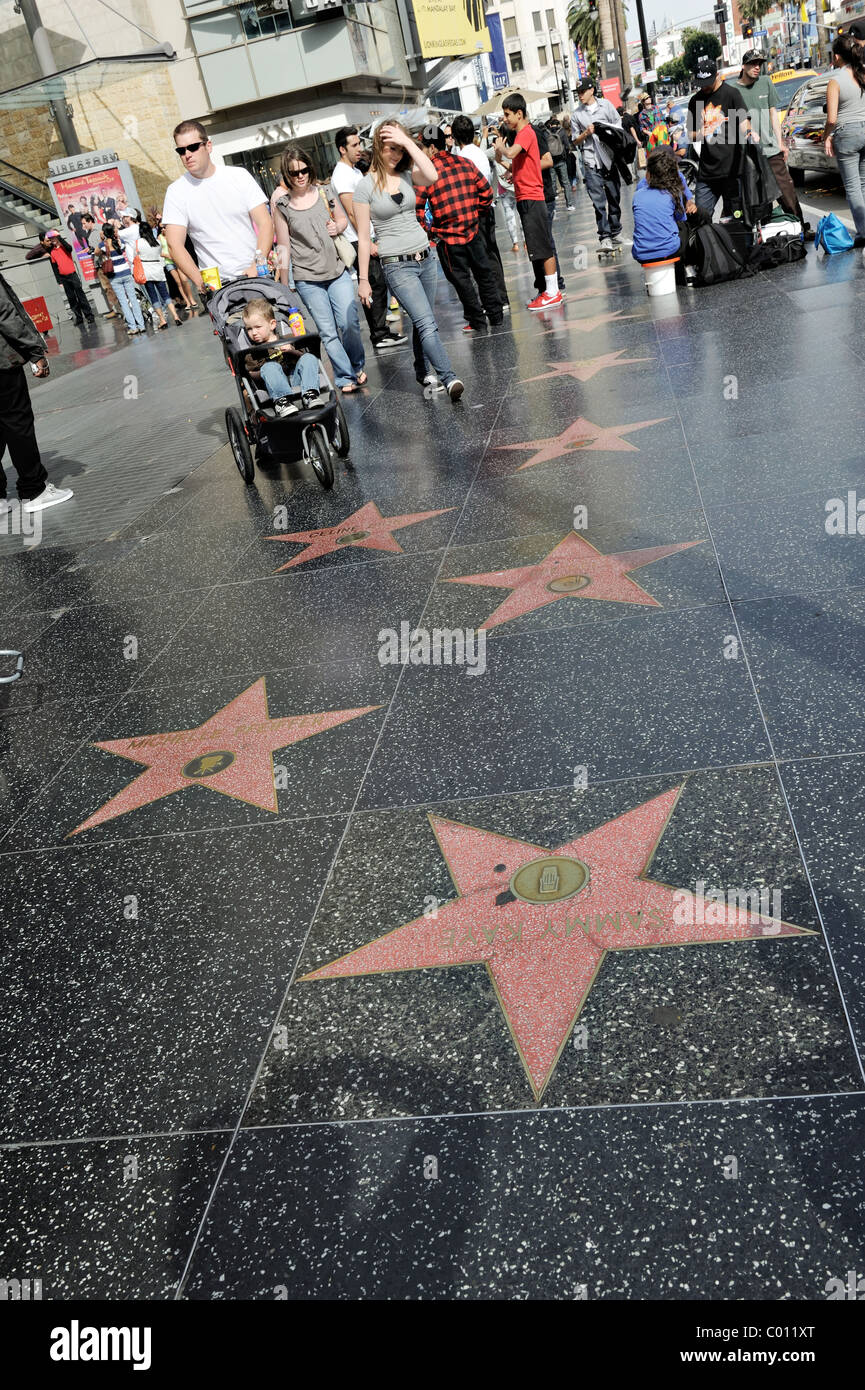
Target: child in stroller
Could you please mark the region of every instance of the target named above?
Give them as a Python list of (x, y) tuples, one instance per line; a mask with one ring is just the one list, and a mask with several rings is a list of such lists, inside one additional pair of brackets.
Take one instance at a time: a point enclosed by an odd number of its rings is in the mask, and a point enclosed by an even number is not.
[[(319, 400), (319, 362), (315, 356), (284, 342), (280, 343), (276, 315), (272, 304), (263, 297), (247, 301), (243, 311), (243, 325), (247, 338), (255, 347), (245, 355), (244, 368), (253, 378), (258, 374), (273, 403), (275, 414), (281, 418), (297, 413), (299, 407), (289, 398), (292, 390), (301, 392), (302, 408), (309, 409)], [(265, 353), (254, 350), (259, 346), (277, 344)]]

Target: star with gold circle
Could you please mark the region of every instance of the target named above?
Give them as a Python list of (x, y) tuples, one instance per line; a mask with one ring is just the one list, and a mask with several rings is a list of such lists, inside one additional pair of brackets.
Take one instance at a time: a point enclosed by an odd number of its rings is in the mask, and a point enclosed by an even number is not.
[(434, 815), (428, 817), (459, 896), (381, 937), (302, 977), (309, 981), (478, 964), (486, 968), (536, 1099), (544, 1093), (608, 951), (670, 947), (812, 935), (810, 930), (761, 915), (737, 903), (732, 907), (648, 878), (647, 871), (683, 787), (679, 785), (553, 850)]
[(617, 366), (647, 362), (650, 358), (629, 359), (622, 355), (627, 350), (623, 349), (595, 357), (572, 362), (548, 363), (551, 371), (526, 379), (522, 379), (521, 384), (525, 384), (554, 377), (570, 376), (581, 382), (586, 382), (608, 366)]
[(203, 723), (191, 729), (97, 742), (92, 746), (143, 765), (147, 770), (69, 834), (75, 835), (191, 786), (203, 787), (270, 812), (278, 813), (272, 753), (380, 708), (375, 706), (320, 712), (270, 719), (265, 678), (261, 678)]
[(556, 459), (579, 450), (621, 452), (638, 452), (637, 447), (622, 437), (627, 434), (664, 422), (671, 417), (663, 417), (627, 425), (605, 427), (594, 424), (583, 417), (579, 417), (558, 436), (498, 446), (502, 450), (511, 451), (533, 449), (538, 450), (532, 457), (518, 467), (517, 472), (540, 463)]
[(511, 593), (480, 627), (488, 630), (541, 607), (563, 599), (592, 599), (659, 607), (663, 606), (627, 575), (632, 571), (703, 542), (695, 541), (604, 555), (581, 535), (571, 532), (538, 563), (513, 569), (451, 578), (445, 582), (512, 589)]
[(391, 533), (395, 530), (414, 525), (454, 509), (447, 508), (391, 517), (383, 517), (376, 503), (370, 501), (337, 525), (302, 532), (269, 536), (268, 540), (296, 542), (305, 545), (305, 549), (274, 572), (278, 573), (349, 546), (403, 554), (401, 547)]

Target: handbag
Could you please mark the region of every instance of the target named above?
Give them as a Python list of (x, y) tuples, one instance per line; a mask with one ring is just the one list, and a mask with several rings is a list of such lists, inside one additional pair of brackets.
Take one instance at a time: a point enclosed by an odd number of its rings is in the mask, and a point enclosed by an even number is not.
[(834, 213), (829, 213), (819, 220), (815, 235), (815, 247), (824, 253), (830, 255), (851, 249), (854, 245), (854, 239), (844, 224)]
[[(333, 246), (337, 256), (348, 269), (354, 265), (357, 255), (356, 246), (342, 233), (337, 233), (332, 239)], [(332, 209), (323, 189), (318, 190), (328, 212), (328, 218), (332, 218)]]

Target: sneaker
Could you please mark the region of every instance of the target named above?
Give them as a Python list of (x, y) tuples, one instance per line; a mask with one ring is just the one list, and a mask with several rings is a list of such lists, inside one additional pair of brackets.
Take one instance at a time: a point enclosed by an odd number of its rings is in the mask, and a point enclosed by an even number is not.
[(43, 491), (36, 498), (23, 502), (23, 510), (28, 513), (39, 511), (45, 508), (65, 502), (73, 497), (72, 489), (55, 487), (52, 483), (47, 483)]
[(280, 419), (291, 415), (297, 413), (297, 406), (287, 397), (274, 399), (273, 406), (275, 413)]
[(621, 232), (617, 233), (612, 235), (610, 239), (614, 247), (615, 246), (623, 246), (623, 237)]
[(506, 301), (502, 306), (502, 312), (504, 316), (510, 314), (510, 304)]
[(391, 333), (373, 342), (373, 347), (375, 351), (382, 351), (406, 343), (408, 339), (406, 334), (398, 333)]
[(464, 391), (464, 383), (458, 378), (454, 378), (448, 385), (446, 389), (452, 402), (458, 401), (461, 397)]
[(467, 323), (465, 323), (462, 328), (463, 333), (467, 335), (481, 333), (486, 325), (478, 326)]
[(302, 403), (304, 409), (309, 409), (319, 404), (321, 392), (317, 389), (310, 389), (302, 393)]
[(605, 237), (600, 240), (599, 249), (603, 251), (609, 251), (614, 249), (614, 241), (609, 237)]
[(854, 237), (854, 244), (853, 242), (854, 249), (859, 249), (865, 247), (865, 236), (858, 236), (858, 235)]
[(567, 205), (567, 212), (572, 213), (576, 211), (576, 208), (574, 204)]
[(558, 292), (554, 295), (550, 295), (545, 291), (527, 304), (528, 309), (532, 311), (537, 311), (556, 306), (563, 303), (562, 293)]
[(425, 387), (425, 392), (434, 393), (442, 392), (446, 389), (435, 374), (431, 373), (426, 376), (421, 384)]

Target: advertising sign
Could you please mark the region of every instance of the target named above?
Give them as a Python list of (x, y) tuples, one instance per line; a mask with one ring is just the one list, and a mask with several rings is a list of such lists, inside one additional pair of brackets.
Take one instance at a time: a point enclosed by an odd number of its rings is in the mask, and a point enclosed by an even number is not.
[(44, 297), (39, 297), (22, 301), (23, 307), (40, 333), (48, 333), (53, 327)]
[(93, 282), (95, 278), (91, 254), (84, 235), (82, 220), (85, 213), (93, 216), (98, 232), (105, 221), (119, 221), (123, 209), (129, 206), (141, 211), (128, 163), (115, 157), (114, 161), (52, 174), (48, 181), (58, 213), (61, 234), (70, 241), (85, 282)]
[(602, 95), (610, 101), (616, 109), (621, 105), (621, 87), (618, 77), (602, 79), (600, 83)]
[(491, 51), (491, 41), (481, 0), (412, 0), (415, 20), (419, 38), (421, 55), (425, 58), (467, 55)]
[(491, 77), (493, 90), (502, 90), (508, 87), (509, 79), (508, 66), (504, 48), (501, 18), (499, 14), (492, 13), (487, 16), (486, 21), (491, 43), (490, 57)]

